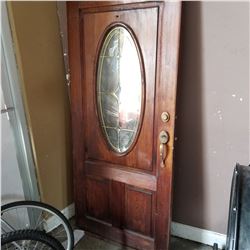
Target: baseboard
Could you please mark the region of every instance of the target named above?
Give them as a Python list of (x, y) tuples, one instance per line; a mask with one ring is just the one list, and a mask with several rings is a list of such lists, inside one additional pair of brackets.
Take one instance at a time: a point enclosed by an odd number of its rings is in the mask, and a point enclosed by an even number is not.
[[(62, 210), (61, 211), (61, 212), (68, 220), (74, 216), (75, 214), (75, 206), (73, 202), (72, 204), (71, 204)], [(49, 231), (49, 232), (58, 227), (59, 223), (58, 224), (58, 219), (55, 215), (51, 217), (47, 220), (46, 226), (47, 224), (47, 231)], [(75, 229), (73, 232), (74, 236), (74, 245), (76, 245), (82, 238), (85, 234), (86, 233), (82, 230)], [(67, 245), (67, 241), (63, 241), (65, 242), (62, 242), (62, 246), (63, 245), (65, 249)]]
[[(73, 202), (72, 204), (71, 204), (62, 210), (61, 211), (62, 214), (68, 219), (72, 218), (75, 214), (75, 206)], [(57, 216), (54, 216), (50, 217), (47, 221), (47, 229), (48, 231), (52, 231), (54, 229), (58, 226), (58, 221), (56, 217)]]
[(75, 214), (75, 206), (73, 202), (72, 204), (71, 204), (62, 210), (61, 211), (67, 219), (68, 219), (72, 218)]
[(212, 246), (215, 243), (217, 243), (220, 249), (224, 249), (226, 244), (226, 235), (211, 231), (190, 226), (175, 222), (172, 222), (171, 229), (171, 235), (186, 239), (208, 245)]
[[(175, 222), (172, 222), (171, 227), (171, 235), (186, 239), (204, 244), (213, 246), (212, 245), (217, 242), (219, 248), (222, 249), (225, 247), (226, 243), (226, 235), (211, 231), (190, 226)], [(65, 216), (68, 219), (72, 218), (75, 214), (75, 209), (74, 202), (67, 207), (61, 211)]]

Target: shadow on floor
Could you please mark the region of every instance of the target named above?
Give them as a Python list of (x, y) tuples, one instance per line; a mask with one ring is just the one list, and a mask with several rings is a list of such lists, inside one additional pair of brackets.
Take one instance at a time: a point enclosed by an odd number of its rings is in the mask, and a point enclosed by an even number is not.
[[(126, 247), (123, 246), (117, 243), (101, 239), (92, 235), (88, 233), (87, 233), (83, 238), (76, 246), (73, 250), (133, 250), (132, 248)], [(171, 237), (170, 250), (212, 250), (212, 247), (204, 245), (194, 242), (174, 237)]]
[[(98, 236), (88, 232), (87, 233), (86, 231), (84, 236), (75, 247), (74, 250), (133, 250), (135, 249), (123, 246), (118, 243), (104, 239)], [(187, 240), (175, 237), (171, 237), (170, 244), (170, 249), (168, 250), (211, 250), (214, 249), (210, 246), (205, 245)], [(76, 229), (75, 223), (75, 219), (74, 218), (70, 220), (73, 229)]]

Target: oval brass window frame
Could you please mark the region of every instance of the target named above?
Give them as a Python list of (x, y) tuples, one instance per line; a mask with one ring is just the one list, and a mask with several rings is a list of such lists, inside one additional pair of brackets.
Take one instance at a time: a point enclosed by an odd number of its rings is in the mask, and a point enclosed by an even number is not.
[[(145, 101), (146, 85), (145, 70), (143, 58), (140, 46), (138, 41), (134, 33), (130, 27), (123, 23), (113, 23), (106, 28), (102, 34), (99, 40), (98, 47), (97, 51), (98, 51), (95, 61), (95, 84), (94, 88), (95, 100), (95, 106), (96, 114), (98, 121), (99, 127), (102, 133), (104, 141), (107, 146), (109, 150), (117, 156), (123, 156), (128, 154), (135, 146), (138, 140), (140, 132), (141, 132), (144, 115), (145, 109)], [(111, 142), (109, 142), (109, 138), (106, 131), (103, 127), (101, 122), (103, 119), (102, 115), (100, 112), (100, 107), (98, 101), (98, 79), (99, 61), (103, 47), (107, 37), (113, 29), (118, 28), (116, 27), (121, 27), (125, 29), (129, 34), (133, 41), (134, 46), (135, 46), (140, 67), (141, 85), (141, 99), (140, 116), (135, 134), (133, 137), (133, 141), (130, 145), (124, 152), (120, 152), (113, 147)]]

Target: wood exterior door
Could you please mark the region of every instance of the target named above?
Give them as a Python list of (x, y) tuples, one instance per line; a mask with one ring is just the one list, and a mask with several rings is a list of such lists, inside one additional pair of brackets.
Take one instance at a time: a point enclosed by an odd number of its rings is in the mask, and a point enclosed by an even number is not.
[(175, 112), (179, 36), (181, 7), (179, 2), (164, 2), (160, 1), (148, 2), (122, 1), (124, 2), (68, 2), (68, 29), (71, 83), (72, 123), (74, 171), (74, 188), (77, 225), (86, 230), (138, 249), (168, 249), (168, 244), (171, 219), (172, 184), (172, 170)]

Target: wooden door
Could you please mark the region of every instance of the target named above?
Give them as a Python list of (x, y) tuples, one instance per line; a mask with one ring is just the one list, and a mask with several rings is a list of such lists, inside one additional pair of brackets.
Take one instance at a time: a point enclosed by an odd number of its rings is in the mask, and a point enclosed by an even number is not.
[(172, 187), (172, 170), (175, 112), (180, 16), (180, 2), (142, 2), (127, 1), (123, 2), (68, 2), (68, 29), (71, 83), (73, 151), (74, 169), (74, 188), (77, 225), (86, 230), (137, 249), (168, 249), (171, 215)]

